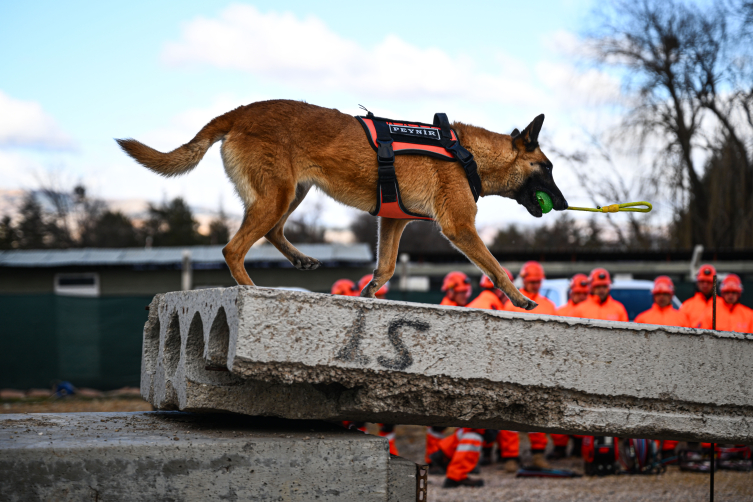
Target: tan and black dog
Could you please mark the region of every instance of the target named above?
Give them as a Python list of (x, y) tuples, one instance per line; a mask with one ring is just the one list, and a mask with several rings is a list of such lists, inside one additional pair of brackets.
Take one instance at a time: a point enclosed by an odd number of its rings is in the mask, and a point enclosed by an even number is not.
[[(374, 211), (376, 205), (377, 159), (357, 118), (338, 111), (295, 101), (272, 100), (239, 107), (210, 121), (190, 142), (168, 153), (161, 153), (133, 139), (117, 140), (124, 151), (142, 165), (163, 176), (176, 176), (188, 172), (197, 165), (211, 145), (222, 139), (221, 153), (225, 170), (245, 205), (245, 212), (241, 228), (222, 251), (234, 279), (241, 285), (254, 285), (244, 267), (244, 259), (252, 244), (264, 236), (298, 269), (313, 270), (321, 263), (301, 253), (283, 235), (286, 220), (302, 201), (312, 186), (316, 186), (338, 202), (365, 211)], [(464, 171), (458, 162), (447, 162), (420, 155), (396, 156), (395, 168), (403, 202), (408, 211), (431, 216), (439, 225), (444, 236), (507, 294), (514, 305), (530, 310), (537, 305), (519, 292), (477, 234), (475, 223), (477, 208)], [(552, 178), (552, 164), (540, 150), (537, 140), (544, 118), (541, 114), (519, 134), (505, 135), (457, 122), (452, 125), (461, 143), (475, 157), (482, 186), (481, 196), (498, 195), (514, 199), (536, 217), (543, 215), (534, 193), (539, 189), (550, 195), (555, 209), (564, 211), (568, 204)], [(361, 296), (372, 297), (394, 274), (400, 236), (410, 220), (380, 218), (377, 266), (373, 280), (361, 291)]]

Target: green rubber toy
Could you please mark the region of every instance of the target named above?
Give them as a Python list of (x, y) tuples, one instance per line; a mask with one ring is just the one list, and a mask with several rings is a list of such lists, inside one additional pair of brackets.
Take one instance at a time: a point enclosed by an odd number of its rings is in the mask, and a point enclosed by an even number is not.
[(545, 214), (549, 212), (553, 209), (553, 205), (551, 199), (549, 195), (541, 191), (537, 191), (535, 194), (543, 213)]

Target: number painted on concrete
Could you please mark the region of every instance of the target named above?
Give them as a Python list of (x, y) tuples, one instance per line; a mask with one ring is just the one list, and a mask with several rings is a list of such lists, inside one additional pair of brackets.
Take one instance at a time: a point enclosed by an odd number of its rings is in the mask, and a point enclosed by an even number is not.
[[(384, 368), (396, 370), (405, 370), (414, 363), (410, 351), (401, 338), (400, 328), (409, 327), (421, 332), (427, 331), (430, 326), (424, 321), (402, 318), (391, 321), (388, 327), (388, 338), (396, 351), (396, 357), (390, 358), (379, 356), (376, 361)], [(348, 332), (349, 336), (345, 345), (336, 354), (335, 358), (341, 361), (350, 362), (362, 365), (370, 364), (370, 358), (363, 353), (361, 347), (361, 341), (364, 335), (364, 310), (359, 310), (353, 323)]]

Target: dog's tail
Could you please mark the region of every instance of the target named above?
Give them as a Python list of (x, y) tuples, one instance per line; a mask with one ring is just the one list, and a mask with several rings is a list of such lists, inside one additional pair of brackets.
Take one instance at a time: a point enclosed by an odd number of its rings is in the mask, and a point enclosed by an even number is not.
[(126, 153), (140, 164), (161, 175), (168, 177), (178, 176), (192, 170), (200, 161), (211, 146), (216, 142), (222, 139), (231, 129), (237, 116), (243, 107), (239, 107), (210, 121), (191, 141), (167, 153), (160, 152), (134, 139), (116, 139), (117, 142)]

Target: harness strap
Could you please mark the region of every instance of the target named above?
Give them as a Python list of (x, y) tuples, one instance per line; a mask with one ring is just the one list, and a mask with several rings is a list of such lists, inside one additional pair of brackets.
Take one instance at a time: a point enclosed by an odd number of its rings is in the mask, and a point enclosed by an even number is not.
[(468, 179), (469, 185), (475, 201), (478, 201), (482, 188), (480, 178), (477, 171), (477, 165), (471, 153), (462, 146), (458, 140), (453, 140), (450, 126), (448, 118), (445, 113), (436, 113), (434, 116), (433, 124), (441, 128), (440, 141), (445, 149), (451, 152), (460, 163), (464, 170)]
[(378, 166), (378, 183), (382, 203), (391, 203), (397, 201), (397, 180), (394, 165), (395, 156), (392, 146), (393, 141), (386, 123), (379, 121), (375, 121), (374, 124), (377, 135), (378, 148), (377, 152)]

